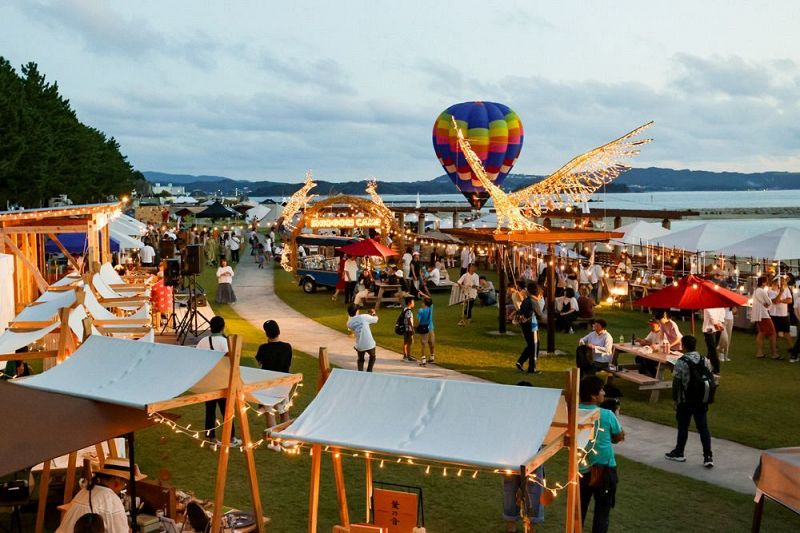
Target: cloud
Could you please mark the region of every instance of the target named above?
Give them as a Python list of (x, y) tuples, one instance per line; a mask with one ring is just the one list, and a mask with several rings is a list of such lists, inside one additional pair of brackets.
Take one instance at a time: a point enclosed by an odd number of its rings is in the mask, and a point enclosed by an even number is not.
[(338, 62), (329, 58), (306, 61), (296, 58), (282, 58), (268, 51), (262, 51), (257, 65), (271, 75), (275, 76), (279, 82), (307, 87), (344, 94), (355, 94), (355, 88), (348, 80), (349, 76)]

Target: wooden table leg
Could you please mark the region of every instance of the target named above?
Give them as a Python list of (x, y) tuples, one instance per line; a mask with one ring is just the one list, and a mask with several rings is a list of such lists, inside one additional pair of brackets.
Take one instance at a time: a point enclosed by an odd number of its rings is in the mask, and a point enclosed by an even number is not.
[(751, 533), (759, 533), (763, 514), (764, 504), (765, 498), (763, 493), (759, 493), (757, 498), (755, 502), (754, 509), (753, 520), (751, 528)]
[[(659, 363), (657, 367), (656, 376), (657, 381), (663, 381), (663, 378), (665, 370), (665, 364)], [(657, 403), (659, 399), (660, 393), (660, 389), (652, 389), (650, 397), (650, 403)]]
[(375, 309), (376, 311), (380, 309), (384, 292), (384, 288), (380, 286), (378, 293), (377, 292), (377, 297), (375, 305)]

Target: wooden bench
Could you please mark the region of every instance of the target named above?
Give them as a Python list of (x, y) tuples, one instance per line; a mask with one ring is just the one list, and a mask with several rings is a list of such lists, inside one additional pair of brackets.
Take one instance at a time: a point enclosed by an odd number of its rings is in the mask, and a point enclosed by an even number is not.
[(614, 376), (637, 384), (641, 387), (654, 385), (660, 383), (659, 379), (643, 374), (641, 374), (637, 371), (625, 369), (617, 370), (609, 373)]
[(590, 318), (578, 318), (571, 324), (574, 329), (582, 328), (580, 329), (586, 330), (590, 328), (595, 319), (594, 317)]

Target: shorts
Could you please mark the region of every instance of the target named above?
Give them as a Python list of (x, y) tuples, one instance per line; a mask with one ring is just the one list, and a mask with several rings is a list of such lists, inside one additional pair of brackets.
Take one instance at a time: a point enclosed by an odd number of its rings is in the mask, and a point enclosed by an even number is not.
[(772, 336), (776, 334), (775, 326), (771, 318), (764, 318), (757, 322), (757, 327), (758, 333), (768, 336)]
[(782, 333), (790, 333), (790, 322), (788, 316), (771, 316), (771, 320), (774, 326), (775, 331)]

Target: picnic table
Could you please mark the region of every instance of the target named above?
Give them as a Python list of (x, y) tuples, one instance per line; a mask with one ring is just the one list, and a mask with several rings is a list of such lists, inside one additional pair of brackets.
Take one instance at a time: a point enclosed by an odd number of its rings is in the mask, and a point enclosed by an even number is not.
[[(682, 356), (681, 352), (674, 351), (669, 353), (659, 351), (649, 350), (642, 346), (629, 343), (614, 343), (612, 361), (608, 371), (614, 376), (638, 384), (640, 390), (651, 390), (650, 403), (658, 402), (660, 390), (672, 388), (672, 379), (667, 380), (664, 376), (667, 369), (671, 370), (677, 360)], [(619, 364), (619, 355), (630, 355), (637, 356), (654, 361), (658, 364), (655, 378), (638, 372), (638, 364)]]
[(374, 284), (378, 287), (377, 295), (374, 297), (375, 301), (375, 310), (379, 309), (384, 302), (400, 303), (397, 293), (401, 290), (401, 285), (379, 281)]

